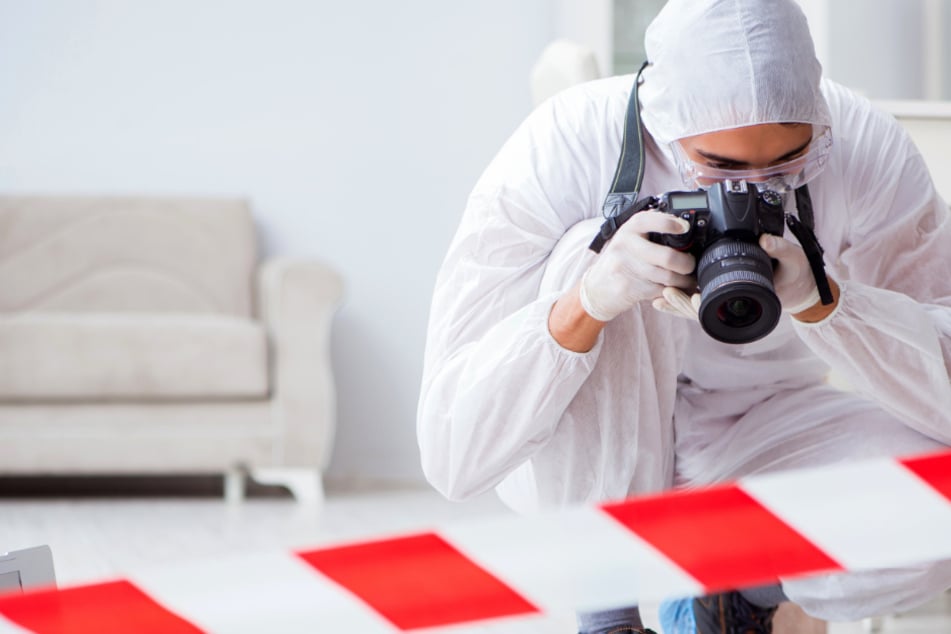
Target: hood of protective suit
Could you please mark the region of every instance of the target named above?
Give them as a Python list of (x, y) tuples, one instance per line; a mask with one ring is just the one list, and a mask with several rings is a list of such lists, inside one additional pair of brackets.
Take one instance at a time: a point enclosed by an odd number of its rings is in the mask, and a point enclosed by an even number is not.
[(643, 72), (644, 79), (639, 91), (644, 125), (656, 140), (662, 143), (697, 134), (764, 123), (800, 122), (829, 126), (829, 110), (820, 91), (821, 66), (817, 59), (805, 16), (794, 0), (669, 0), (646, 31), (645, 48), (650, 66)]

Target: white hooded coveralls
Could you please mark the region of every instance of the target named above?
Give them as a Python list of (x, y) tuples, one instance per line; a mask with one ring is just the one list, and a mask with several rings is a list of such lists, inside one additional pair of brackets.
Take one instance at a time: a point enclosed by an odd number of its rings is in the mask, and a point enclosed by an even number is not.
[[(667, 144), (684, 136), (751, 124), (791, 121), (831, 125), (835, 142), (824, 171), (809, 185), (827, 270), (842, 290), (836, 310), (819, 324), (804, 324), (784, 315), (775, 332), (746, 346), (722, 344), (707, 336), (696, 323), (658, 312), (647, 301), (608, 323), (593, 349), (582, 354), (563, 349), (548, 332), (547, 319), (554, 302), (576, 283), (596, 256), (586, 248), (601, 223), (601, 204), (613, 180), (633, 76), (614, 77), (570, 88), (538, 107), (509, 139), (476, 184), (438, 277), (432, 305), (417, 426), (424, 472), (432, 484), (449, 498), (461, 499), (495, 488), (504, 501), (519, 511), (613, 499), (679, 486), (696, 486), (762, 472), (864, 458), (929, 452), (951, 445), (951, 219), (916, 148), (895, 120), (839, 85), (822, 79), (803, 16), (793, 2), (671, 0), (647, 32), (650, 62), (641, 88), (646, 150), (643, 196), (684, 188)], [(841, 621), (908, 608), (951, 586), (951, 565), (941, 563), (905, 569), (820, 577), (784, 582), (786, 594), (815, 616)], [(840, 392), (824, 384), (830, 367), (850, 383), (855, 392)]]

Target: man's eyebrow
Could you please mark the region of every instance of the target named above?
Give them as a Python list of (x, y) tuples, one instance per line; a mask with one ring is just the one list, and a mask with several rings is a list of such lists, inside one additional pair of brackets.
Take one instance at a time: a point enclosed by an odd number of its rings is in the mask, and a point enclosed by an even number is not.
[(702, 157), (708, 160), (719, 163), (725, 163), (739, 166), (748, 165), (747, 161), (740, 161), (734, 158), (726, 157), (699, 149), (695, 148), (695, 152)]
[[(719, 155), (695, 148), (695, 152), (704, 158), (712, 161), (740, 166), (745, 166), (750, 164), (746, 161), (742, 161), (732, 158)], [(771, 161), (770, 163), (780, 162), (791, 158), (801, 153), (813, 142), (811, 138), (800, 146)]]
[(813, 139), (810, 137), (805, 143), (798, 147), (777, 158), (776, 162), (785, 160), (790, 159), (800, 154), (809, 147)]

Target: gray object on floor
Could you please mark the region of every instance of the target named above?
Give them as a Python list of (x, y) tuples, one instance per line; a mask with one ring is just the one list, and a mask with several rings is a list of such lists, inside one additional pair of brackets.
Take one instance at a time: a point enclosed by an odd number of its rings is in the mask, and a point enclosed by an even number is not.
[(46, 545), (0, 553), (0, 594), (49, 587), (55, 587), (55, 574), (52, 555), (50, 547)]

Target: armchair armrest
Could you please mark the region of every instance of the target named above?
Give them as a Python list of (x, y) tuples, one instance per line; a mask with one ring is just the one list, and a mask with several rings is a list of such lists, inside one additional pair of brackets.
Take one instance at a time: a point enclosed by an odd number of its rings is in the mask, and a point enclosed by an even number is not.
[(330, 353), (330, 335), (333, 316), (342, 298), (344, 285), (341, 276), (328, 264), (318, 261), (282, 257), (267, 260), (260, 266), (258, 281), (258, 311), (269, 338), (273, 419), (281, 429), (283, 453), (275, 456), (275, 463), (282, 466), (325, 469), (329, 461), (336, 424), (336, 400)]

